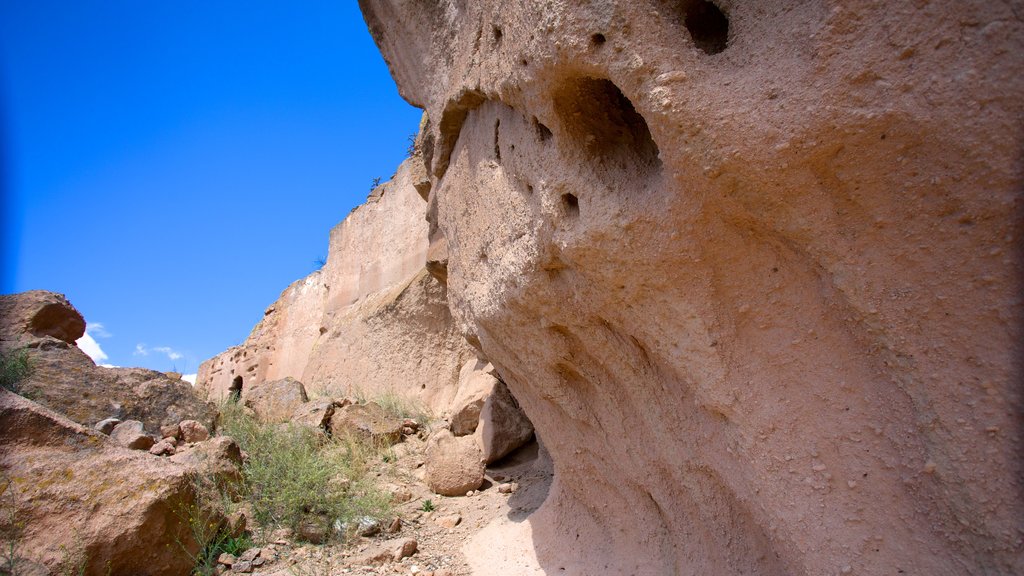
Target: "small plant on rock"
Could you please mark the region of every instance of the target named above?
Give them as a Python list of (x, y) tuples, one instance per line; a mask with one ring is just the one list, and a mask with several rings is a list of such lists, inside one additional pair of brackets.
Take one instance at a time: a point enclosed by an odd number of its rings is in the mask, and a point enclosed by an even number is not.
[(427, 499), (423, 501), (420, 509), (424, 512), (433, 512), (436, 508), (434, 504), (431, 499)]
[(6, 354), (0, 355), (0, 386), (12, 392), (21, 394), (20, 384), (32, 374), (32, 367), (27, 352), (23, 349), (10, 352)]

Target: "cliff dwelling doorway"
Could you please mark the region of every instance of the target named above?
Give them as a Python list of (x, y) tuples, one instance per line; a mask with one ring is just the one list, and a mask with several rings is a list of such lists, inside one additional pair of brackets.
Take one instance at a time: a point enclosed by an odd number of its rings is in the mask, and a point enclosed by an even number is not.
[(232, 402), (238, 402), (241, 396), (243, 385), (243, 377), (239, 375), (234, 378), (230, 387), (229, 388), (229, 400)]

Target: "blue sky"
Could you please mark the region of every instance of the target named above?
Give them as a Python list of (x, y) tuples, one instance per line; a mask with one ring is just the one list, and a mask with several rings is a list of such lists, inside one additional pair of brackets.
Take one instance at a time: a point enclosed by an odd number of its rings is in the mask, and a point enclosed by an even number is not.
[(193, 2), (0, 0), (0, 186), (3, 196), (1, 293), (40, 288), (65, 293), (92, 326), (90, 332), (111, 364), (195, 372), (200, 362), (242, 341), (287, 284), (314, 271), (316, 259), (326, 256), (329, 229), (366, 198), (373, 177), (388, 178), (406, 154), (408, 136), (416, 132), (421, 112), (401, 100), (355, 3), (350, 1), (268, 2)]

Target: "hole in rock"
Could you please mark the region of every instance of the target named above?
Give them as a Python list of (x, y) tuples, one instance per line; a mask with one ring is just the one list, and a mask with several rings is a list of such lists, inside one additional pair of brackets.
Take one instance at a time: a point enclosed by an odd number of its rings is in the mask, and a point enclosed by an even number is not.
[(500, 43), (503, 37), (503, 32), (501, 28), (495, 25), (492, 30), (494, 40), (495, 44)]
[(236, 376), (233, 380), (231, 385), (229, 388), (229, 400), (233, 402), (238, 402), (241, 396), (243, 385), (243, 380), (242, 376)]
[(729, 22), (728, 17), (712, 2), (705, 0), (690, 0), (683, 3), (684, 17), (684, 24), (689, 32), (695, 45), (707, 54), (716, 54), (725, 50), (728, 42)]
[(535, 116), (533, 119), (533, 126), (538, 138), (542, 142), (547, 141), (552, 135), (551, 130), (543, 124), (539, 122)]
[(500, 162), (501, 158), (501, 154), (500, 150), (499, 139), (500, 119), (495, 121), (494, 134), (494, 152), (496, 159)]
[(564, 132), (570, 139), (583, 147), (589, 155), (609, 166), (631, 172), (631, 176), (637, 177), (645, 175), (647, 168), (660, 166), (659, 151), (645, 120), (635, 109), (631, 102), (614, 83), (609, 80), (583, 77), (562, 85), (553, 95), (554, 108), (564, 127)]
[(562, 198), (563, 211), (566, 216), (574, 218), (579, 216), (580, 211), (578, 198), (574, 195), (570, 193), (562, 194), (561, 200)]
[(600, 33), (596, 33), (591, 36), (591, 42), (596, 46), (603, 45), (606, 41), (606, 37)]

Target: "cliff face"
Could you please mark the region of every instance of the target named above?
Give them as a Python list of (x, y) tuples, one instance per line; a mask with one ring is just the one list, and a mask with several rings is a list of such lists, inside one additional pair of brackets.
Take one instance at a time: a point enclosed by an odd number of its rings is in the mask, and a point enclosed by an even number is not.
[(1011, 2), (702, 1), (538, 2), (360, 0), (366, 19), (405, 98), (429, 112), (423, 149), (430, 174), (431, 245), (448, 248), (448, 300), (460, 328), (494, 363), (550, 450), (557, 473), (550, 497), (531, 520), (538, 555), (548, 572), (574, 574), (1007, 574), (1023, 572), (1021, 220), (1024, 39), (1018, 6)]
[(446, 302), (445, 286), (426, 273), (427, 223), (424, 219), (426, 204), (415, 186), (424, 180), (421, 163), (408, 160), (399, 169), (393, 180), (378, 187), (368, 200), (332, 230), (326, 266), (289, 286), (269, 309), (245, 342), (201, 364), (196, 385), (213, 400), (228, 396), (232, 387), (289, 377), (303, 381), (310, 392), (339, 395), (357, 393), (372, 395), (389, 392), (420, 399), (426, 406), (439, 411), (447, 408), (455, 393), (460, 366), (474, 355), (456, 330)]

